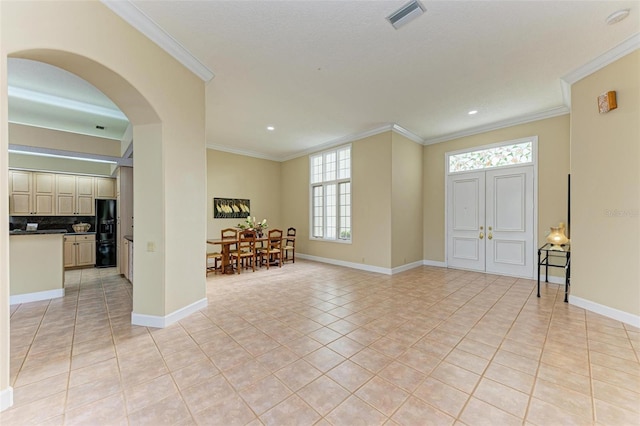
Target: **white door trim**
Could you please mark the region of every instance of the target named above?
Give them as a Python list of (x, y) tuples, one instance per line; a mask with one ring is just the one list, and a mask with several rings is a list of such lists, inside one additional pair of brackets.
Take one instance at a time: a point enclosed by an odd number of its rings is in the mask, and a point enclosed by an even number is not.
[[(444, 230), (445, 242), (444, 251), (445, 257), (444, 266), (448, 267), (449, 238), (448, 231), (448, 215), (449, 217), (448, 204), (449, 197), (448, 190), (448, 177), (453, 174), (458, 175), (463, 174), (468, 172), (459, 172), (449, 173), (449, 156), (457, 154), (478, 151), (490, 148), (521, 143), (531, 141), (532, 143), (532, 163), (520, 164), (512, 166), (501, 166), (497, 168), (504, 169), (514, 167), (520, 167), (524, 165), (533, 165), (533, 212), (534, 216), (533, 227), (533, 237), (534, 253), (531, 254), (533, 264), (537, 266), (538, 230), (538, 136), (530, 136), (528, 137), (505, 141), (480, 146), (476, 146), (458, 150), (445, 152), (444, 161), (444, 193), (445, 197), (444, 204)], [(481, 170), (491, 170), (496, 168), (489, 168), (470, 171), (469, 174)]]

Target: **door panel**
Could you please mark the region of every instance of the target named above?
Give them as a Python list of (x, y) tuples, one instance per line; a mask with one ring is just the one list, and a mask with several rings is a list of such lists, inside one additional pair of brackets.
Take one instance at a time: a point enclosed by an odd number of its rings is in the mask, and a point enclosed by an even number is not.
[(450, 176), (448, 180), (448, 210), (450, 217), (448, 221), (448, 265), (452, 267), (466, 269), (483, 271), (485, 267), (485, 259), (484, 236), (480, 232), (484, 233), (485, 209), (484, 203), (485, 197), (485, 172), (477, 172), (454, 176)]
[(449, 267), (489, 272), (492, 273), (532, 278), (534, 267), (534, 181), (533, 166), (521, 166), (447, 176), (447, 262)]
[(534, 217), (533, 194), (533, 166), (524, 166), (516, 168), (499, 169), (486, 172), (486, 198), (486, 223), (487, 229), (486, 252), (486, 272), (533, 278), (533, 233)]

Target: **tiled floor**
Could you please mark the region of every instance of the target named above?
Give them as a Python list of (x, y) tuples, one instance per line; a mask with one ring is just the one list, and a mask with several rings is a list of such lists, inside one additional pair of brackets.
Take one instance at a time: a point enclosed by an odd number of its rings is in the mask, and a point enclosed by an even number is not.
[(77, 270), (67, 274), (67, 294), (63, 299), (12, 306), (11, 313), (11, 369), (15, 406), (0, 414), (1, 424), (71, 424), (94, 425), (116, 424), (289, 425), (427, 425), (438, 424), (497, 425), (640, 424), (640, 330), (563, 303), (562, 287), (549, 285), (539, 300), (535, 295), (535, 281), (428, 267), (388, 276), (302, 261), (292, 265), (233, 276), (209, 276), (207, 284), (208, 308), (164, 330), (130, 326), (131, 286), (111, 270)]

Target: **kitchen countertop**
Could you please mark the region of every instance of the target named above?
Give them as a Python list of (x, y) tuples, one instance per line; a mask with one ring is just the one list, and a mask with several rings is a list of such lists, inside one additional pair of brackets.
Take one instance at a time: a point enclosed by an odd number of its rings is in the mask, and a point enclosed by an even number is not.
[(32, 231), (18, 230), (14, 230), (10, 231), (10, 235), (33, 235), (54, 234), (66, 234), (68, 230), (64, 229), (52, 229), (48, 230), (40, 230)]
[(96, 234), (95, 230), (94, 232), (65, 232), (66, 235), (94, 235)]

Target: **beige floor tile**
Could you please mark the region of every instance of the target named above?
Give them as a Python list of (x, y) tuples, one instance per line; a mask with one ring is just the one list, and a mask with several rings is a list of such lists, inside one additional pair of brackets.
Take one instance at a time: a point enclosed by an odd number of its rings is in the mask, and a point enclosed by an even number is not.
[(192, 414), (198, 425), (223, 425), (236, 426), (245, 425), (256, 419), (256, 416), (243, 400), (237, 394), (233, 394), (225, 398), (216, 400), (208, 407), (203, 410)]
[(395, 385), (409, 392), (413, 392), (416, 388), (426, 377), (426, 375), (416, 370), (397, 361), (393, 361), (379, 372), (378, 375)]
[(389, 417), (393, 414), (404, 401), (409, 397), (409, 393), (386, 381), (378, 377), (375, 377), (355, 392), (358, 397), (384, 414)]
[(272, 425), (297, 424), (313, 424), (320, 419), (320, 415), (307, 404), (302, 399), (296, 395), (293, 395), (287, 399), (268, 411), (260, 417), (260, 421), (267, 426)]
[(343, 387), (352, 392), (354, 392), (361, 386), (373, 377), (374, 374), (350, 360), (346, 360), (326, 373), (325, 374)]
[(482, 378), (473, 394), (474, 397), (498, 408), (504, 411), (520, 418), (524, 418), (527, 407), (529, 396), (512, 388), (486, 378)]
[(416, 425), (433, 425), (437, 426), (442, 425), (452, 425), (456, 419), (415, 397), (409, 397), (407, 401), (399, 408), (393, 416), (392, 420), (399, 425), (407, 426)]
[(346, 358), (327, 347), (323, 347), (305, 356), (303, 359), (316, 368), (322, 372), (326, 372), (344, 361)]
[(453, 387), (470, 394), (476, 386), (480, 378), (480, 376), (472, 372), (452, 364), (443, 361), (431, 374), (431, 377), (435, 378)]
[[(511, 425), (522, 425), (522, 419), (512, 415), (492, 405), (478, 399), (472, 397), (464, 409), (460, 416), (460, 420), (467, 425), (491, 426), (498, 425), (504, 426)], [(547, 423), (549, 425), (556, 423)]]
[(194, 413), (204, 410), (219, 401), (235, 394), (233, 387), (227, 381), (223, 375), (217, 375), (205, 381), (186, 389), (181, 390), (181, 394), (190, 411)]
[(535, 281), (425, 266), (388, 276), (302, 260), (284, 267), (231, 276), (210, 276), (207, 280), (208, 307), (162, 330), (130, 325), (132, 286), (112, 269), (68, 271), (65, 298), (11, 306), (10, 380), (14, 388), (15, 406), (0, 414), (1, 424), (179, 424), (349, 424), (362, 420), (370, 424), (453, 424), (459, 414), (457, 425), (514, 423), (540, 426), (554, 424), (635, 424), (640, 416), (640, 330), (565, 303), (559, 286), (544, 286), (542, 298), (535, 297)]
[(121, 419), (126, 421), (126, 410), (122, 392), (83, 406), (70, 410), (66, 411), (65, 416), (65, 425), (111, 424), (116, 424), (120, 423)]
[(301, 359), (277, 371), (275, 374), (280, 380), (292, 390), (296, 391), (310, 383), (318, 377), (322, 375), (322, 372), (317, 369), (307, 362)]
[(258, 415), (260, 415), (283, 401), (293, 393), (279, 380), (274, 375), (269, 375), (239, 392), (240, 395), (254, 412)]
[(413, 395), (419, 398), (451, 416), (457, 418), (465, 404), (468, 400), (470, 395), (446, 384), (438, 380), (429, 377), (414, 391)]
[(352, 395), (343, 402), (325, 417), (331, 424), (336, 426), (341, 425), (354, 425), (358, 424), (365, 425), (382, 425), (387, 421), (387, 417), (357, 397)]
[(302, 399), (321, 415), (324, 416), (345, 400), (350, 394), (347, 390), (328, 377), (323, 375), (318, 378), (301, 389), (297, 393)]

